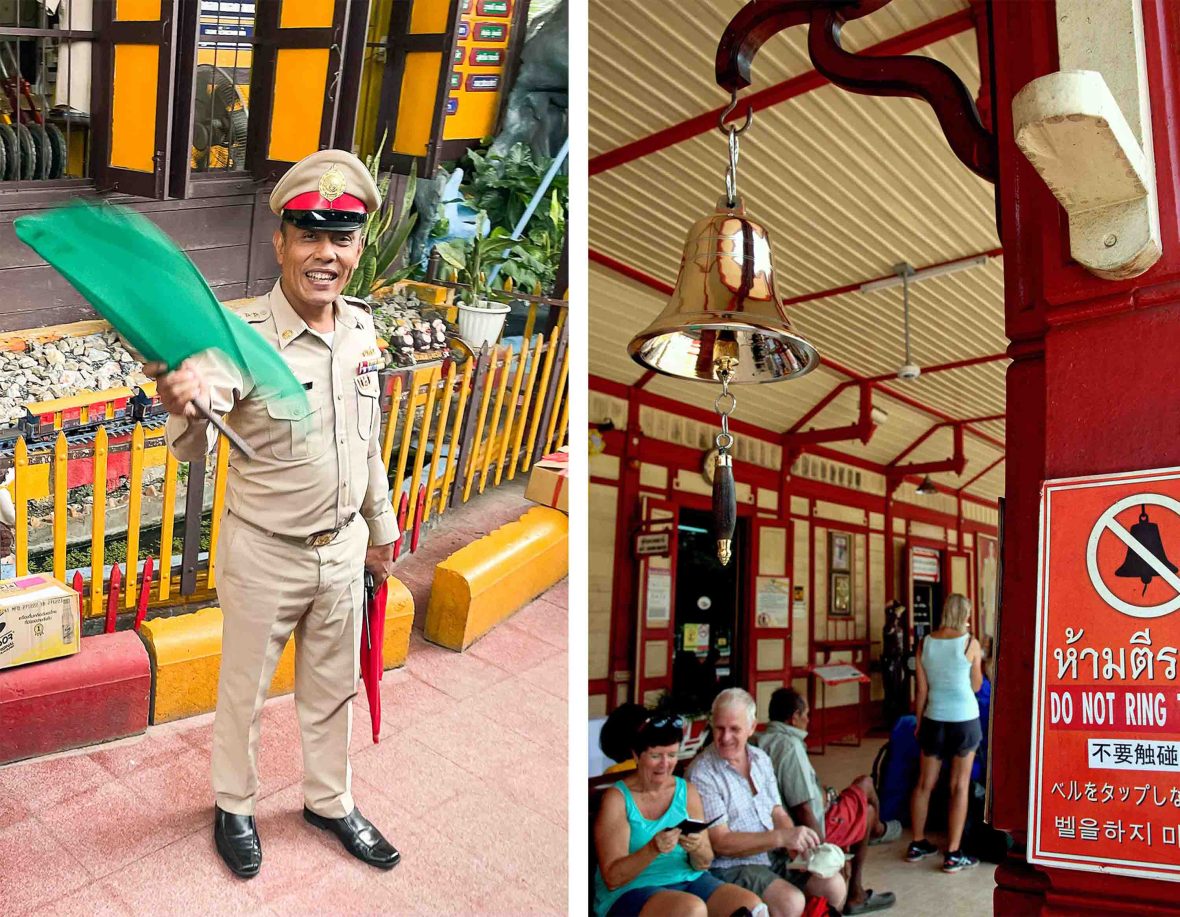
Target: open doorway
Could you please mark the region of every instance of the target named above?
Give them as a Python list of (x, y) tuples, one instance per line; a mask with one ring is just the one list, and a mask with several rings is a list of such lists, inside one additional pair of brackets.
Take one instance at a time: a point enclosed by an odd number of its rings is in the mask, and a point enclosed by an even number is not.
[(925, 635), (941, 627), (942, 607), (942, 591), (940, 582), (927, 582), (915, 580), (913, 584), (913, 609), (914, 645), (917, 646)]
[(744, 663), (739, 610), (743, 603), (742, 588), (746, 546), (748, 542), (748, 522), (739, 518), (734, 536), (733, 557), (725, 567), (718, 562), (710, 512), (683, 508), (680, 512), (676, 571), (675, 644), (672, 678), (672, 698), (678, 709), (687, 714), (707, 712), (717, 691), (741, 683)]

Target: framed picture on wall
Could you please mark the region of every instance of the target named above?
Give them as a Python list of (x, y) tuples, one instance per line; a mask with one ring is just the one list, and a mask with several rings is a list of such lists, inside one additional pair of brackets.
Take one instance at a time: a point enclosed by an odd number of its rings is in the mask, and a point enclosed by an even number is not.
[(829, 531), (829, 567), (831, 572), (851, 572), (851, 535), (843, 532)]
[(852, 589), (851, 574), (844, 572), (832, 572), (831, 577), (829, 617), (851, 617), (852, 611)]

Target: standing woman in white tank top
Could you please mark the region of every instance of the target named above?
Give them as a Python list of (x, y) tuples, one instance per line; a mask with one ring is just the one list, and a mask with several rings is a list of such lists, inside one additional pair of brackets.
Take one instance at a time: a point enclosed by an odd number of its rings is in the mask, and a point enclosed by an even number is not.
[(975, 695), (982, 683), (982, 652), (979, 642), (968, 634), (971, 603), (964, 595), (952, 594), (945, 603), (941, 627), (924, 638), (917, 655), (916, 730), (921, 750), (920, 776), (911, 801), (911, 814), (914, 839), (907, 852), (906, 861), (915, 862), (937, 852), (937, 848), (926, 840), (925, 831), (930, 796), (938, 781), (945, 759), (951, 760), (948, 824), (948, 848), (942, 871), (953, 873), (979, 864), (977, 859), (963, 854), (961, 844), (967, 809), (971, 772), (975, 754), (982, 738), (979, 707)]

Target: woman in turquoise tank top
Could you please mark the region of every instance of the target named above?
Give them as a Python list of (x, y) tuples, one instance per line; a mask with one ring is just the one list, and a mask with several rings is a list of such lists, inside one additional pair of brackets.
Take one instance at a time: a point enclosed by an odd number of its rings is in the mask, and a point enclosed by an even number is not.
[(968, 634), (971, 603), (964, 595), (951, 594), (945, 604), (940, 628), (924, 638), (916, 658), (917, 687), (915, 705), (921, 760), (919, 780), (911, 800), (911, 813), (914, 839), (907, 852), (906, 861), (915, 862), (938, 851), (925, 839), (925, 830), (930, 796), (938, 782), (944, 760), (950, 759), (950, 797), (948, 817), (948, 849), (942, 870), (951, 873), (978, 865), (978, 859), (962, 854), (961, 843), (966, 816), (973, 758), (982, 738), (979, 706), (975, 696), (982, 683), (982, 653), (979, 642)]
[(722, 883), (707, 872), (713, 858), (707, 830), (685, 833), (678, 826), (687, 819), (703, 822), (703, 807), (696, 788), (673, 774), (684, 733), (680, 717), (653, 714), (639, 727), (634, 744), (635, 770), (605, 793), (595, 826), (595, 842), (599, 868), (595, 876), (594, 910), (596, 917), (683, 917), (728, 917), (744, 907), (753, 912), (762, 904), (756, 895), (735, 885)]

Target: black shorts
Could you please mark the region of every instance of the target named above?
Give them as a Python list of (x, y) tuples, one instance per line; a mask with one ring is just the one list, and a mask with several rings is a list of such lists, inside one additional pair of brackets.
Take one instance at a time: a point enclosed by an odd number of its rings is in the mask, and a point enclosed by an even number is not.
[(981, 724), (979, 718), (961, 722), (945, 722), (933, 720), (924, 717), (921, 722), (918, 736), (921, 752), (925, 755), (943, 760), (953, 757), (961, 757), (976, 751), (982, 740)]

